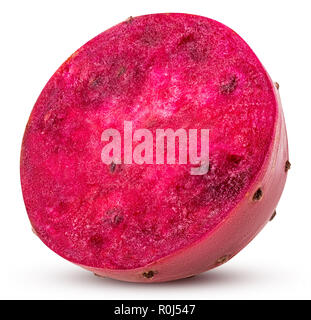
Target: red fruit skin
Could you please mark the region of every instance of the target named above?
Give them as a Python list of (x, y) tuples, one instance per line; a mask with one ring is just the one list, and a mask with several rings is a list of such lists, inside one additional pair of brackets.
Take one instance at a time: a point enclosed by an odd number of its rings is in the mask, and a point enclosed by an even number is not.
[[(213, 232), (203, 239), (187, 248), (174, 253), (144, 267), (130, 270), (108, 270), (81, 266), (100, 276), (107, 277), (130, 282), (145, 282), (149, 283), (170, 281), (193, 276), (218, 266), (229, 260), (248, 244), (259, 232), (267, 223), (276, 207), (285, 185), (287, 174), (285, 170), (285, 165), (288, 158), (288, 148), (287, 135), (283, 113), (279, 94), (277, 89), (274, 87), (275, 94), (278, 102), (277, 119), (273, 138), (273, 142), (262, 167), (251, 187), (243, 199), (238, 205), (216, 228)], [(253, 196), (259, 187), (263, 193), (262, 197), (259, 201), (253, 200)], [(155, 274), (151, 277), (145, 277), (150, 270)], [(272, 87), (274, 85), (271, 80)]]

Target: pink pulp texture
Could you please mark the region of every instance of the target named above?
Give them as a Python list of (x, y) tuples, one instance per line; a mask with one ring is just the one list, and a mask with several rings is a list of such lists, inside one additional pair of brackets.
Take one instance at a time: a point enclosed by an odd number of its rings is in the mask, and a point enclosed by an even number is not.
[[(162, 281), (175, 279), (201, 272), (225, 261), (249, 242), (271, 215), (277, 203), (285, 182), (284, 164), (288, 157), (286, 135), (281, 109), (276, 90), (267, 73), (251, 49), (234, 31), (219, 23), (204, 17), (182, 14), (156, 14), (132, 18), (100, 34), (75, 52), (57, 71), (44, 88), (35, 105), (26, 128), (21, 153), (21, 177), (24, 199), (31, 224), (41, 240), (60, 256), (100, 274), (131, 281)], [(191, 165), (104, 164), (101, 159), (101, 151), (104, 146), (100, 136), (104, 130), (110, 128), (118, 129), (122, 137), (124, 121), (133, 121), (133, 130), (147, 127), (154, 135), (157, 128), (210, 129), (209, 142), (210, 169), (206, 175), (196, 176), (190, 174)], [(221, 235), (222, 242), (210, 240), (219, 228), (233, 219), (239, 219), (241, 211), (259, 210), (251, 207), (256, 205), (264, 211), (257, 213), (261, 218), (250, 215), (242, 221), (254, 221), (253, 229), (245, 223), (237, 223), (235, 229)], [(266, 196), (264, 182), (268, 180), (266, 190), (278, 181), (270, 196)], [(203, 242), (204, 250), (196, 254), (188, 253)], [(170, 260), (186, 258), (192, 265), (179, 261), (177, 266)], [(254, 201), (253, 194), (259, 187), (262, 195)], [(234, 240), (229, 253), (222, 250)], [(208, 248), (209, 244), (214, 247), (211, 254)], [(266, 178), (267, 171), (273, 179)], [(157, 270), (149, 269), (156, 264)]]

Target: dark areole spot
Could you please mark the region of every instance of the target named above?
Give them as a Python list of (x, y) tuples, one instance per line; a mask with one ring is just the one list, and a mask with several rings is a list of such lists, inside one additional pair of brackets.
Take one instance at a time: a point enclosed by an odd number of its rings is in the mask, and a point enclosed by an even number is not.
[(253, 201), (258, 201), (262, 198), (263, 194), (262, 189), (260, 188), (254, 193), (253, 197)]
[(285, 164), (285, 172), (288, 172), (289, 171), (291, 167), (291, 163), (287, 160)]
[(148, 278), (146, 279), (150, 279), (154, 277), (155, 273), (155, 272), (151, 270), (147, 272), (145, 272), (143, 273), (143, 277)]

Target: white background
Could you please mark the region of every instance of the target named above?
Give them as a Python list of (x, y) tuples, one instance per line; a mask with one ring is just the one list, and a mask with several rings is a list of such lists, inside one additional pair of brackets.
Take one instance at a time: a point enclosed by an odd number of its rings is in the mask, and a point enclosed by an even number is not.
[[(0, 162), (0, 299), (206, 299), (311, 299), (311, 212), (310, 208), (311, 188), (310, 116), (311, 112), (310, 96), (311, 92), (311, 5), (309, 0), (284, 1), (194, 0), (118, 1), (77, 1), (29, 1), (0, 1), (0, 137), (1, 141)], [(278, 206), (276, 218), (240, 253), (224, 266), (190, 279), (161, 284), (136, 284), (98, 278), (59, 257), (51, 251), (32, 234), (22, 198), (19, 177), (19, 154), (23, 131), (32, 108), (44, 85), (64, 60), (79, 47), (99, 33), (131, 16), (160, 12), (181, 12), (198, 14), (215, 19), (231, 27), (249, 43), (274, 80), (279, 82), (289, 137), (290, 159), (292, 166), (282, 198)]]

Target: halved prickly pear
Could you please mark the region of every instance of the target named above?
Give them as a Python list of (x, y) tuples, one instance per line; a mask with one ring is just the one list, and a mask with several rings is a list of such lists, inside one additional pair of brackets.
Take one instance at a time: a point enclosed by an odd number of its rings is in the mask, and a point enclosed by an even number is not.
[[(127, 281), (148, 282), (166, 281), (191, 276), (225, 263), (247, 244), (271, 218), (282, 192), (289, 167), (286, 131), (278, 91), (260, 62), (248, 45), (231, 29), (209, 18), (184, 14), (156, 14), (132, 18), (102, 33), (84, 45), (59, 68), (44, 88), (35, 105), (26, 128), (21, 153), (21, 181), (26, 208), (34, 231), (47, 246), (61, 256), (100, 275)], [(157, 129), (209, 129), (209, 168), (205, 174), (191, 175), (192, 164), (125, 163), (124, 159), (107, 164), (102, 161), (101, 154), (106, 142), (101, 139), (103, 131), (110, 128), (124, 134), (124, 125), (131, 121), (133, 131), (143, 128), (150, 130), (155, 142)], [(137, 140), (132, 147), (138, 146)]]

